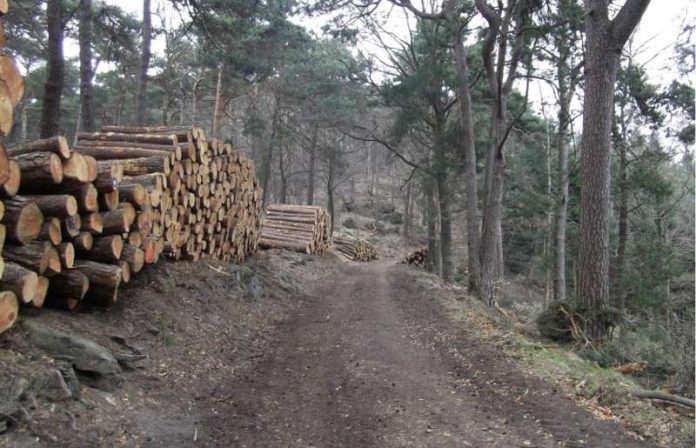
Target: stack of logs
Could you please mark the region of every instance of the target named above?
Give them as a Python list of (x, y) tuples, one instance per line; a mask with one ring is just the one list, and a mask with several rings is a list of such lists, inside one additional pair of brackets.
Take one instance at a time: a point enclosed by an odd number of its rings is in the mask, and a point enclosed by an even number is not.
[(231, 145), (215, 138), (207, 140), (203, 129), (198, 127), (139, 127), (105, 126), (100, 133), (79, 133), (76, 150), (105, 163), (119, 162), (123, 166), (124, 174), (151, 180), (143, 187), (147, 192), (156, 196), (150, 205), (153, 215), (153, 225), (155, 232), (163, 234), (168, 254), (177, 259), (183, 258), (194, 260), (205, 257), (229, 261), (240, 261), (255, 251), (260, 230), (260, 220), (262, 212), (262, 193), (256, 178), (254, 163)]
[(402, 262), (403, 263), (411, 265), (414, 265), (418, 267), (424, 267), (426, 263), (428, 256), (428, 249), (425, 247), (421, 247), (408, 254)]
[(374, 260), (377, 258), (377, 252), (374, 246), (369, 242), (365, 240), (345, 237), (333, 237), (333, 248), (334, 252), (338, 253), (353, 261), (360, 261), (364, 262)]
[[(201, 128), (129, 127), (105, 127), (101, 133), (78, 134), (78, 144), (71, 151), (64, 137), (55, 137), (5, 149), (0, 144), (0, 176), (7, 178), (0, 186), (0, 243), (7, 241), (2, 250), (5, 274), (0, 273), (0, 290), (10, 291), (26, 306), (41, 307), (45, 304), (73, 310), (84, 297), (96, 304), (110, 306), (118, 299), (118, 287), (147, 264), (156, 262), (165, 251), (174, 258), (198, 259), (202, 257), (239, 261), (255, 250), (260, 230), (261, 192), (257, 185), (253, 163), (230, 146), (215, 139), (207, 140)], [(7, 300), (0, 292), (0, 312)], [(0, 333), (4, 324), (0, 316)]]
[(274, 204), (267, 207), (265, 218), (263, 222), (259, 242), (259, 246), (264, 249), (270, 249), (275, 248), (292, 250), (309, 254), (322, 254), (329, 248), (331, 241), (331, 221), (328, 213), (324, 208), (317, 206)]
[(9, 177), (0, 187), (4, 213), (0, 220), (6, 231), (6, 243), (2, 251), (5, 267), (0, 286), (14, 292), (21, 304), (41, 308), (45, 305), (74, 310), (85, 296), (93, 303), (108, 306), (117, 301), (119, 285), (129, 282), (132, 274), (140, 271), (146, 263), (155, 263), (164, 249), (162, 239), (156, 232), (150, 198), (144, 187), (149, 178), (123, 176), (123, 165), (98, 162), (95, 158), (70, 149), (64, 137), (59, 136), (9, 148), (1, 156), (9, 157)]
[[(0, 137), (8, 135), (12, 128), (13, 123), (14, 109), (22, 98), (24, 91), (24, 81), (13, 58), (5, 52), (5, 25), (4, 20), (9, 8), (9, 0), (1, 0), (0, 5)], [(0, 285), (0, 334), (14, 324), (19, 310), (18, 299), (14, 293)], [(0, 185), (10, 178), (10, 166), (4, 148), (0, 152)], [(5, 227), (0, 225), (0, 251), (4, 245), (5, 239)], [(5, 266), (0, 259), (0, 278)], [(4, 207), (0, 207), (0, 215), (4, 214)]]

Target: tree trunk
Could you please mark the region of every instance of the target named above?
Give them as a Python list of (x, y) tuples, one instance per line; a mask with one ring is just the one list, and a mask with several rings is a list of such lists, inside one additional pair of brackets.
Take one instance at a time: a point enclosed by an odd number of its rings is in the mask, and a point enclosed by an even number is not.
[(47, 4), (48, 56), (47, 78), (45, 82), (40, 133), (41, 138), (46, 138), (60, 134), (60, 121), (62, 92), (64, 83), (63, 26), (63, 12), (61, 0), (47, 0)]
[(316, 168), (316, 150), (318, 135), (318, 127), (314, 127), (314, 129), (310, 146), (309, 163), (308, 177), (307, 196), (307, 205), (314, 205), (315, 176)]
[(504, 156), (503, 141), (507, 123), (506, 102), (504, 98), (499, 100), (500, 107), (494, 109), (493, 132), (494, 137), (491, 144), (488, 157), (490, 168), (487, 196), (483, 216), (483, 225), (481, 241), (481, 271), (480, 298), (490, 305), (496, 300), (497, 289), (502, 278), (502, 250), (501, 245), (502, 235), (501, 228), (504, 173)]
[[(329, 148), (328, 161), (327, 191), (327, 207), (331, 220), (331, 222), (329, 234), (332, 234), (335, 224), (335, 216), (334, 193), (336, 154), (336, 147), (333, 146)], [(336, 142), (337, 146), (341, 142)]]
[(451, 217), (450, 212), (450, 194), (445, 173), (439, 173), (436, 183), (439, 206), (440, 222), (440, 237), (442, 274), (442, 278), (447, 282), (451, 282), (453, 273), (452, 244)]
[(585, 88), (581, 164), (582, 180), (579, 253), (580, 259), (578, 286), (578, 305), (586, 311), (585, 334), (590, 340), (601, 341), (606, 337), (609, 329), (602, 315), (609, 298), (609, 239), (611, 134), (612, 112), (616, 77), (621, 50), (647, 7), (649, 0), (627, 0), (613, 20), (609, 20), (608, 0), (585, 0), (586, 15), (585, 22), (586, 40), (585, 65)]
[(92, 0), (82, 0), (80, 8), (79, 38), (80, 76), (80, 115), (79, 130), (89, 132), (94, 131), (93, 92), (92, 83), (93, 78), (92, 57)]
[(148, 72), (151, 55), (151, 7), (151, 0), (143, 0), (142, 40), (142, 49), (138, 76), (136, 110), (136, 122), (142, 125), (147, 123), (146, 117), (147, 107), (147, 90)]
[(456, 33), (455, 56), (458, 85), (457, 93), (459, 101), (462, 132), (461, 148), (464, 165), (464, 171), (466, 195), (466, 211), (465, 215), (467, 232), (468, 266), (468, 289), (471, 294), (479, 294), (478, 286), (480, 275), (480, 232), (476, 170), (476, 156), (474, 138), (474, 121), (471, 106), (471, 95), (469, 85), (468, 65), (461, 33)]
[(625, 300), (625, 294), (623, 282), (623, 276), (626, 269), (626, 254), (628, 234), (628, 166), (626, 142), (622, 140), (618, 145), (619, 161), (618, 185), (619, 187), (618, 222), (618, 235), (617, 254), (615, 276), (615, 284), (617, 288), (617, 304), (621, 315), (623, 316), (626, 307)]
[(407, 239), (410, 237), (412, 221), (412, 206), (413, 186), (412, 182), (409, 182), (406, 187), (406, 195), (404, 203), (404, 215), (403, 219), (404, 225), (403, 236)]
[(222, 102), (223, 104), (223, 91), (222, 87), (223, 83), (222, 81), (223, 77), (223, 64), (221, 63), (218, 67), (218, 75), (217, 79), (215, 100), (213, 117), (212, 128), (212, 136), (218, 138), (220, 137), (219, 133), (221, 124), (223, 109)]
[(287, 203), (287, 175), (285, 165), (285, 156), (286, 152), (283, 146), (282, 135), (279, 135), (278, 139), (279, 159), (279, 166), (280, 188), (280, 203)]
[(559, 90), (558, 135), (558, 161), (557, 178), (558, 194), (554, 219), (555, 223), (554, 266), (554, 300), (563, 301), (567, 300), (566, 279), (566, 243), (567, 211), (569, 195), (568, 146), (567, 136), (570, 124), (570, 94), (566, 80), (566, 72), (565, 61), (561, 60), (558, 68)]

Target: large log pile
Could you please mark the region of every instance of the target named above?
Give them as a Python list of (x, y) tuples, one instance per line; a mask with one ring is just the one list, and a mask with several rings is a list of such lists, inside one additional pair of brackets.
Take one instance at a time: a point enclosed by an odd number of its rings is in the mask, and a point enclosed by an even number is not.
[(364, 262), (374, 260), (377, 258), (377, 252), (374, 246), (369, 242), (365, 240), (345, 237), (333, 237), (333, 248), (334, 252), (354, 261), (360, 261)]
[(287, 249), (310, 254), (322, 254), (328, 249), (331, 243), (331, 237), (330, 233), (331, 225), (329, 214), (324, 208), (317, 206), (289, 205), (284, 204), (274, 204), (267, 207), (258, 244), (263, 249), (270, 249), (274, 248)]
[[(4, 17), (7, 13), (9, 8), (9, 0), (0, 1), (0, 138), (9, 134), (13, 124), (14, 107), (18, 104), (24, 93), (24, 81), (13, 58), (8, 55), (5, 50), (5, 26)], [(17, 319), (19, 307), (17, 296), (14, 291), (18, 288), (12, 288), (9, 282), (0, 283), (0, 333), (12, 327)], [(16, 192), (19, 168), (16, 162), (10, 162), (4, 147), (0, 143), (0, 198), (9, 197)], [(0, 279), (5, 272), (8, 278), (21, 276), (23, 272), (18, 272), (11, 266), (6, 266), (4, 260), (0, 257)], [(7, 238), (5, 224), (0, 224), (0, 250), (1, 252)], [(23, 219), (30, 220), (38, 217), (34, 208), (24, 211)], [(15, 226), (12, 233), (13, 237), (27, 238), (26, 233)], [(4, 204), (0, 203), (0, 218), (4, 217), (5, 211)], [(32, 280), (38, 282), (35, 273), (29, 280), (31, 286)], [(15, 214), (13, 210), (9, 219), (15, 219)]]
[(124, 179), (117, 192), (135, 203), (137, 215), (151, 209), (153, 233), (163, 235), (166, 249), (171, 257), (195, 260), (206, 257), (229, 261), (240, 261), (255, 251), (260, 231), (261, 203), (262, 194), (256, 178), (254, 163), (240, 152), (233, 149), (231, 144), (215, 139), (206, 139), (204, 129), (197, 127), (140, 127), (106, 126), (98, 133), (79, 133), (75, 149), (81, 153), (96, 158), (100, 165), (108, 166), (119, 164), (123, 166)]
[(253, 163), (230, 146), (214, 139), (208, 141), (200, 128), (108, 128), (101, 133), (79, 134), (77, 145), (71, 150), (63, 137), (56, 137), (0, 150), (0, 161), (4, 157), (8, 166), (17, 166), (0, 185), (0, 244), (2, 252), (0, 279), (0, 297), (0, 331), (8, 327), (6, 322), (18, 312), (6, 295), (15, 295), (21, 304), (41, 308), (44, 304), (72, 310), (84, 299), (98, 305), (111, 306), (117, 301), (119, 288), (146, 265), (156, 262), (165, 251), (174, 258), (198, 259), (202, 257), (239, 261), (256, 249), (262, 209)]

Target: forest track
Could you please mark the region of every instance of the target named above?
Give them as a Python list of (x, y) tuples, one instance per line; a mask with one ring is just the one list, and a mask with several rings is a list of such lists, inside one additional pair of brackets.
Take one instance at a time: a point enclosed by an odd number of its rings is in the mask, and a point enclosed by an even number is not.
[(456, 328), (438, 300), (418, 293), (412, 270), (387, 261), (368, 264), (346, 264), (317, 283), (313, 295), (296, 316), (283, 324), (278, 333), (278, 341), (257, 364), (218, 391), (225, 399), (213, 414), (201, 419), (199, 446), (280, 447), (555, 447), (559, 446), (622, 447), (651, 446), (628, 436), (618, 425), (596, 419), (569, 401), (544, 382), (524, 375), (498, 348), (467, 337), (466, 329)]

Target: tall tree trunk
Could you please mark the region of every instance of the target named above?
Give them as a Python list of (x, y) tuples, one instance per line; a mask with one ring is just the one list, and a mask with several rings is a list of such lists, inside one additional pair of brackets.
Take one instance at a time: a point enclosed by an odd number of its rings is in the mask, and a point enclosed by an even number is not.
[[(499, 239), (501, 238), (501, 230), (500, 226), (503, 190), (504, 168), (503, 150), (495, 142), (491, 149), (492, 153), (491, 181), (483, 214), (483, 225), (481, 241), (481, 276), (480, 287), (481, 299), (490, 305), (496, 300), (497, 288), (501, 280)], [(496, 123), (497, 127), (503, 123)]]
[(628, 235), (628, 165), (626, 141), (622, 139), (618, 144), (619, 163), (618, 182), (619, 191), (618, 212), (618, 231), (617, 254), (615, 274), (615, 279), (617, 302), (618, 308), (621, 316), (624, 315), (626, 305), (625, 300), (626, 294), (624, 288), (623, 278), (626, 268), (626, 255)]
[(286, 152), (282, 140), (282, 136), (280, 136), (278, 140), (279, 140), (278, 148), (279, 152), (279, 163), (280, 185), (280, 203), (287, 203), (287, 178), (285, 166), (285, 156)]
[(316, 154), (318, 134), (318, 127), (315, 126), (313, 131), (312, 138), (310, 145), (309, 162), (308, 178), (307, 189), (307, 194), (306, 199), (307, 205), (314, 205), (315, 176), (316, 170)]
[(79, 124), (80, 130), (91, 133), (94, 129), (93, 87), (92, 46), (93, 35), (92, 30), (92, 0), (82, 0), (80, 8), (80, 15), (78, 39), (79, 40), (80, 76), (80, 114), (81, 118)]
[(648, 5), (650, 0), (627, 0), (613, 20), (609, 20), (608, 0), (585, 0), (585, 11), (586, 48), (585, 57), (585, 94), (584, 99), (581, 168), (582, 178), (580, 228), (578, 304), (586, 311), (586, 335), (590, 340), (601, 341), (606, 337), (609, 329), (602, 310), (607, 306), (609, 297), (609, 257), (610, 170), (612, 110), (618, 64), (622, 48), (639, 21)]
[(212, 131), (213, 137), (220, 138), (220, 129), (223, 111), (223, 68), (223, 64), (219, 64), (218, 69), (218, 74), (217, 79), (215, 101), (212, 126)]
[(151, 55), (151, 39), (152, 35), (151, 24), (151, 0), (143, 0), (142, 40), (142, 48), (137, 87), (136, 112), (136, 120), (139, 125), (146, 124), (147, 100), (147, 89), (148, 73)]
[(28, 102), (24, 101), (21, 108), (20, 117), (20, 136), (19, 140), (20, 144), (25, 144), (27, 141), (27, 127), (28, 121), (27, 112)]
[(478, 286), (480, 275), (480, 231), (476, 169), (476, 157), (473, 126), (474, 122), (471, 104), (471, 95), (469, 85), (468, 65), (462, 35), (456, 32), (455, 52), (456, 70), (458, 81), (458, 87), (457, 91), (459, 102), (462, 131), (461, 149), (464, 162), (464, 171), (466, 195), (466, 211), (465, 215), (467, 232), (468, 272), (468, 291), (475, 295), (479, 293)]
[(335, 207), (334, 202), (335, 174), (337, 151), (336, 145), (340, 145), (340, 142), (336, 142), (336, 144), (328, 148), (329, 152), (328, 157), (327, 195), (327, 206), (330, 218), (331, 218), (330, 234), (332, 233), (335, 226)]
[(450, 194), (445, 173), (438, 173), (436, 183), (439, 207), (440, 221), (440, 236), (442, 277), (447, 283), (452, 281), (453, 268), (452, 251), (452, 236), (450, 206)]
[(406, 197), (404, 203), (404, 220), (403, 218), (404, 225), (404, 229), (403, 233), (404, 237), (408, 239), (410, 237), (412, 221), (412, 206), (413, 186), (412, 182), (409, 182), (406, 187)]
[(61, 0), (47, 0), (48, 58), (47, 78), (45, 83), (40, 131), (40, 138), (46, 138), (60, 134), (60, 119), (62, 92), (64, 83), (63, 26), (63, 13)]
[(434, 181), (432, 176), (425, 174), (423, 181), (423, 193), (426, 204), (426, 221), (428, 244), (428, 253), (429, 253), (427, 269), (431, 272), (441, 275), (442, 269), (442, 259), (438, 235), (437, 223), (438, 217), (435, 195)]
[(566, 282), (566, 245), (567, 211), (569, 195), (568, 146), (568, 132), (570, 124), (570, 94), (566, 81), (565, 66), (565, 62), (559, 62), (558, 72), (559, 84), (558, 140), (558, 160), (557, 175), (558, 195), (554, 217), (555, 224), (554, 229), (555, 236), (554, 253), (554, 301), (566, 301), (567, 297)]

